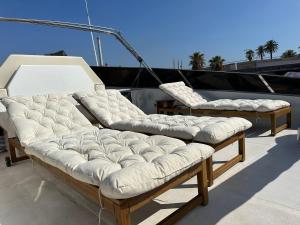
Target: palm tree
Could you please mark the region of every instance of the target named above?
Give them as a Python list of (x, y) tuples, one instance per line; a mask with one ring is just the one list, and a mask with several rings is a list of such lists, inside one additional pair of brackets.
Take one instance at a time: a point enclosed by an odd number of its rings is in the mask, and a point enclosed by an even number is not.
[(251, 61), (253, 60), (254, 56), (254, 51), (250, 49), (249, 49), (245, 51), (245, 55), (248, 60)]
[(298, 54), (294, 51), (295, 50), (290, 49), (286, 50), (286, 51), (282, 53), (281, 58), (287, 58), (294, 57)]
[(190, 61), (190, 65), (192, 65), (192, 70), (201, 70), (205, 64), (204, 54), (200, 52), (194, 52), (190, 57), (189, 55)]
[(264, 46), (264, 48), (265, 52), (270, 54), (270, 58), (272, 61), (273, 55), (273, 53), (277, 51), (279, 47), (279, 44), (274, 40), (270, 40), (266, 42)]
[(223, 63), (225, 62), (225, 58), (224, 60), (221, 56), (215, 56), (213, 57), (209, 60), (211, 69), (214, 71), (221, 71), (223, 68)]
[(260, 58), (262, 61), (265, 54), (263, 53), (265, 53), (265, 49), (263, 45), (261, 45), (257, 47), (256, 52), (257, 56), (260, 57)]

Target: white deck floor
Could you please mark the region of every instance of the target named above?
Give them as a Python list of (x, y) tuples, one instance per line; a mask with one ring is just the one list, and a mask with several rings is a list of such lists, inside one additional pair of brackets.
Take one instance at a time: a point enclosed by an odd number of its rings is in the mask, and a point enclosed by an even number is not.
[[(257, 131), (247, 134), (246, 147), (247, 157), (245, 162), (240, 163), (216, 180), (214, 185), (209, 192), (209, 204), (205, 207), (199, 207), (195, 209), (182, 219), (178, 224), (201, 225), (217, 224), (222, 225), (283, 225), (281, 224), (292, 225), (300, 224), (300, 144), (296, 144), (296, 130), (287, 130), (278, 134), (276, 138), (267, 136), (269, 132), (261, 134)], [(5, 153), (0, 155), (0, 225), (7, 225), (92, 225), (98, 224), (97, 211), (96, 207), (73, 194), (66, 194), (69, 189), (55, 181), (45, 181), (45, 175), (33, 168), (29, 159), (7, 169), (4, 164)], [(142, 224), (154, 224), (171, 212), (182, 202), (196, 194), (195, 178), (185, 184), (164, 194), (146, 208), (137, 212), (134, 217), (134, 222)], [(221, 161), (233, 153), (236, 146), (230, 146), (227, 151), (222, 151), (216, 155), (216, 160)], [(102, 217), (104, 221), (110, 221), (114, 223), (105, 212)], [(89, 210), (83, 206), (89, 206)]]

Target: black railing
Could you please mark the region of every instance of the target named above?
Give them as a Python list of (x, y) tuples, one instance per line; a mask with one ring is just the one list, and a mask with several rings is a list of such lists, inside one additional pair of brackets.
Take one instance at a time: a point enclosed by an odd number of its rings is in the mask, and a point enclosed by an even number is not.
[[(270, 89), (265, 85), (259, 75), (254, 73), (224, 72), (200, 71), (184, 70), (180, 70), (182, 74), (179, 73), (178, 70), (172, 69), (153, 69), (159, 78), (164, 83), (182, 81), (188, 81), (194, 89), (217, 90), (240, 91), (266, 93), (270, 93)], [(149, 88), (158, 88), (159, 83), (144, 69), (128, 67), (91, 67), (97, 74), (107, 87), (114, 87)], [(274, 90), (275, 94), (281, 94), (300, 95), (300, 79), (296, 78), (291, 78), (274, 75), (264, 75), (262, 77), (269, 85)], [(185, 76), (185, 79), (181, 76)]]

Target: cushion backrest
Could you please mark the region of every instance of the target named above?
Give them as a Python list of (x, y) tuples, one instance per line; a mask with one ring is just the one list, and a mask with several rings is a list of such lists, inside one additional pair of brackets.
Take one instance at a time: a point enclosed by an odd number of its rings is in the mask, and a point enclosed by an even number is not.
[(51, 137), (56, 137), (67, 134), (70, 134), (87, 129), (95, 129), (92, 125), (75, 106), (67, 95), (50, 94), (48, 95), (40, 95), (28, 97), (22, 97), (18, 96), (4, 98), (2, 101), (5, 106), (10, 117), (15, 127), (17, 135), (22, 145), (26, 146), (30, 143)]
[(102, 90), (93, 91), (87, 92), (76, 92), (74, 95), (75, 98), (80, 100), (80, 104), (81, 103), (98, 119), (101, 124), (109, 128), (113, 123), (125, 120), (138, 118), (146, 116), (146, 114), (136, 106), (132, 103), (117, 90)]
[(161, 84), (159, 87), (160, 89), (180, 102), (185, 105), (191, 108), (203, 103), (204, 103), (208, 101), (201, 96), (201, 95), (196, 92), (191, 88), (186, 86), (184, 82), (180, 81), (182, 82), (177, 82)]

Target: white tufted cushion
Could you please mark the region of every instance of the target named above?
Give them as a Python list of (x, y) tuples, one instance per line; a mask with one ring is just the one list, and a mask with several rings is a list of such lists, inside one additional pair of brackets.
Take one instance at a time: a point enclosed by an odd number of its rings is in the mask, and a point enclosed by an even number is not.
[(160, 85), (159, 88), (186, 106), (195, 109), (207, 109), (226, 110), (249, 111), (263, 112), (272, 111), (282, 108), (290, 106), (290, 103), (281, 100), (259, 99), (254, 100), (246, 99), (238, 99), (234, 100), (228, 99), (221, 99), (207, 102), (203, 97), (193, 90), (185, 85), (184, 82), (175, 82), (173, 83), (168, 83)]
[(188, 140), (192, 140), (204, 143), (213, 144), (217, 144), (242, 131), (244, 131), (252, 126), (251, 122), (245, 119), (236, 117), (227, 118), (223, 117), (210, 117), (204, 116), (200, 117), (190, 116), (177, 115), (171, 116), (159, 114), (153, 114), (146, 117), (138, 119), (117, 122), (112, 125), (112, 129), (127, 130), (151, 134), (159, 134)]
[(175, 82), (171, 83), (168, 83), (162, 84), (158, 87), (166, 93), (185, 105), (192, 108), (200, 104), (207, 102), (208, 101), (201, 96), (201, 95), (196, 92), (191, 88), (186, 86), (184, 82)]
[[(237, 133), (245, 130), (252, 126), (250, 122), (242, 118), (207, 117), (185, 116), (179, 115), (173, 116), (157, 114), (147, 115), (143, 113), (131, 113), (136, 111), (139, 112), (140, 110), (117, 91), (113, 90), (103, 90), (100, 92), (80, 93), (76, 93), (75, 97), (80, 99), (81, 101), (102, 124), (114, 129), (125, 130), (153, 134), (159, 134), (188, 140), (192, 140), (212, 144), (218, 143), (228, 138)], [(119, 112), (123, 117), (118, 116)]]
[(137, 133), (129, 132), (121, 132), (113, 130), (101, 129), (102, 130), (85, 131), (75, 134), (66, 135), (59, 138), (53, 138), (29, 145), (25, 150), (27, 154), (33, 155), (67, 173), (73, 177), (84, 182), (100, 186), (101, 193), (109, 198), (122, 199), (133, 197), (153, 189), (161, 185), (185, 170), (209, 157), (213, 154), (213, 149), (207, 145), (194, 143), (190, 144), (186, 144), (182, 141), (175, 139), (162, 136), (149, 136)]
[(97, 118), (104, 126), (109, 127), (115, 122), (126, 120), (133, 119), (146, 116), (146, 114), (136, 106), (133, 104), (117, 90), (108, 90), (102, 89), (104, 90), (100, 90), (88, 92), (78, 92), (74, 94), (74, 98), (80, 99), (81, 103), (86, 106), (93, 115), (97, 115)]
[(7, 107), (7, 111), (12, 121), (15, 126), (17, 135), (22, 145), (26, 145), (32, 142), (51, 137), (52, 136), (57, 136), (77, 132), (81, 130), (94, 128), (90, 122), (83, 116), (66, 95), (48, 94), (50, 95), (40, 95), (29, 97), (7, 97), (2, 100), (3, 104)]
[(201, 104), (194, 108), (201, 109), (206, 109), (227, 110), (247, 111), (264, 112), (273, 111), (282, 108), (290, 106), (290, 103), (287, 102), (282, 100), (259, 99), (254, 100), (246, 99), (238, 99), (234, 100), (228, 99), (221, 99), (213, 101)]

